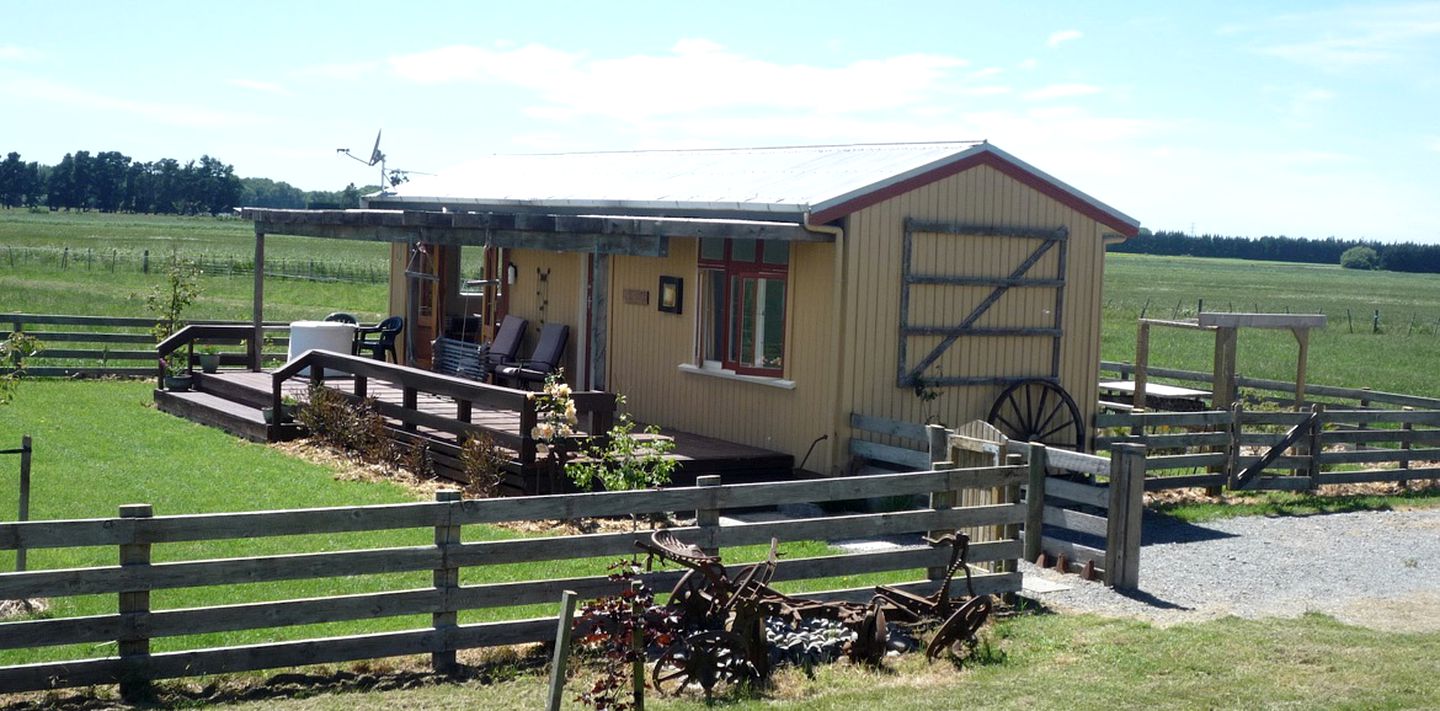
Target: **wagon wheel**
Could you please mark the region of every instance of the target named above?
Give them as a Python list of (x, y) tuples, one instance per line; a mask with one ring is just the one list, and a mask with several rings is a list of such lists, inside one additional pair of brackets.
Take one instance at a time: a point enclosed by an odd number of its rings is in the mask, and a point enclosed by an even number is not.
[(708, 698), (716, 685), (723, 683), (733, 684), (751, 676), (744, 652), (744, 641), (740, 635), (723, 631), (700, 632), (673, 644), (659, 657), (652, 670), (652, 683), (661, 694), (676, 695), (691, 685), (699, 685)]
[(995, 426), (1012, 439), (1024, 442), (1036, 441), (1054, 447), (1083, 451), (1085, 441), (1083, 420), (1079, 409), (1072, 397), (1060, 386), (1047, 380), (1029, 379), (1013, 383), (1002, 392), (990, 409), (986, 422)]
[(716, 593), (710, 580), (698, 571), (690, 570), (685, 573), (671, 591), (668, 606), (682, 611), (681, 620), (688, 624), (697, 623), (708, 618), (716, 604)]
[(926, 649), (926, 659), (932, 661), (946, 651), (956, 652), (957, 648), (974, 640), (975, 635), (988, 618), (992, 608), (989, 596), (981, 596), (972, 598), (954, 612), (938, 629)]

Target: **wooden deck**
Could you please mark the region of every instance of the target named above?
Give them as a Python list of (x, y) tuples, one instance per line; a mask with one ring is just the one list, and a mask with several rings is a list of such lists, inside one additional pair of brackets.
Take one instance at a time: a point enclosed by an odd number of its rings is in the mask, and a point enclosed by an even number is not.
[[(196, 372), (196, 390), (185, 394), (159, 390), (154, 394), (159, 409), (257, 441), (298, 438), (305, 433), (294, 424), (272, 432), (264, 423), (260, 410), (271, 402), (272, 376), (269, 372), (231, 371), (207, 375)], [(782, 453), (661, 427), (661, 436), (671, 438), (677, 446), (670, 456), (681, 462), (673, 484), (690, 485), (698, 475), (720, 474), (728, 484), (792, 479), (793, 456)], [(454, 479), (461, 479), (458, 462), (459, 443), (455, 434), (420, 425), (406, 429), (396, 420), (391, 427), (392, 436), (405, 443), (423, 442), (430, 450), (438, 474)], [(496, 432), (519, 436), (521, 415), (517, 411), (484, 407), (477, 404), (471, 406), (468, 422)], [(421, 392), (415, 394), (415, 410), (428, 416), (459, 421), (459, 403), (448, 397)], [(365, 395), (395, 407), (403, 407), (404, 391), (393, 384), (370, 377)], [(558, 484), (535, 483), (533, 473), (520, 466), (518, 454), (511, 451), (512, 487), (534, 494)], [(283, 384), (283, 392), (303, 402), (308, 390), (307, 378), (292, 378)], [(348, 376), (325, 379), (325, 386), (353, 395), (356, 381)]]

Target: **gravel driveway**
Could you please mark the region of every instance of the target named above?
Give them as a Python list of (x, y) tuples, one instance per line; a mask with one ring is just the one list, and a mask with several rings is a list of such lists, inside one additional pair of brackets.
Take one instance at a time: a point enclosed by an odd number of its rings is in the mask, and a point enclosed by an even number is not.
[(1125, 595), (1073, 575), (1061, 575), (1022, 564), (1025, 573), (1070, 587), (1064, 591), (1024, 593), (1054, 609), (1139, 618), (1165, 625), (1232, 615), (1246, 618), (1293, 617), (1314, 610), (1348, 623), (1392, 631), (1440, 631), (1440, 510), (1413, 510), (1286, 517), (1242, 517), (1194, 525), (1147, 512), (1143, 529), (1139, 591)]

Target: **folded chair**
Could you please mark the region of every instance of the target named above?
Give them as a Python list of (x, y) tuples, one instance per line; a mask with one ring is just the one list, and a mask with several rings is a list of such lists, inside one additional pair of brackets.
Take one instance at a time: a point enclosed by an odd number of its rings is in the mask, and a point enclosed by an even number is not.
[(530, 358), (497, 366), (494, 373), (498, 379), (512, 382), (525, 389), (532, 383), (543, 383), (548, 375), (557, 371), (568, 341), (569, 327), (563, 324), (545, 324), (541, 330), (539, 340)]

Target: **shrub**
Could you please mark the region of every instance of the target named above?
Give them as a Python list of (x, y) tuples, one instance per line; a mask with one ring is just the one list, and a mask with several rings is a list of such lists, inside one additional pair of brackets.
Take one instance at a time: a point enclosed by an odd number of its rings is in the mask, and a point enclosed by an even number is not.
[(1370, 247), (1361, 245), (1349, 248), (1343, 252), (1340, 258), (1340, 264), (1343, 268), (1350, 269), (1373, 270), (1379, 268), (1380, 260), (1377, 251)]
[(505, 473), (503, 468), (506, 458), (495, 445), (492, 438), (482, 433), (467, 437), (461, 449), (459, 459), (463, 473), (475, 495), (482, 498), (490, 498), (496, 496)]

